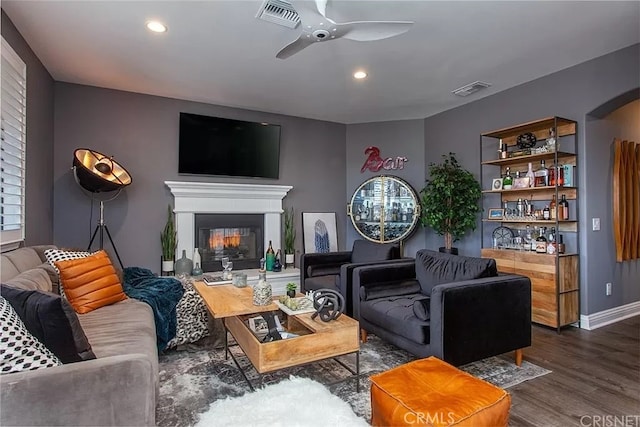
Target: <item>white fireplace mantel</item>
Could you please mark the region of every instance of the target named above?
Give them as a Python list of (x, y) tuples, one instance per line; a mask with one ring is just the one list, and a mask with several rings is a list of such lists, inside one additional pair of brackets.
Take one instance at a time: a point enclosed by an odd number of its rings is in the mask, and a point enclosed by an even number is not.
[(190, 258), (196, 245), (195, 238), (195, 213), (250, 214), (264, 214), (264, 248), (271, 239), (274, 249), (281, 248), (281, 226), (282, 200), (293, 187), (281, 185), (245, 184), (165, 181), (174, 197), (174, 210), (178, 243), (176, 260), (185, 249)]

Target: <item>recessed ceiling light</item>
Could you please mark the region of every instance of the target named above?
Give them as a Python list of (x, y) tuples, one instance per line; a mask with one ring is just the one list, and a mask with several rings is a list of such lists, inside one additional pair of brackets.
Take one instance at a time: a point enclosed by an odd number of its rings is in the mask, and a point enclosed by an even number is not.
[(167, 31), (167, 27), (165, 25), (158, 21), (147, 21), (146, 26), (150, 31), (158, 33), (162, 33)]
[(357, 79), (363, 79), (367, 77), (367, 73), (365, 71), (359, 70), (361, 71), (356, 71), (353, 75), (354, 78)]

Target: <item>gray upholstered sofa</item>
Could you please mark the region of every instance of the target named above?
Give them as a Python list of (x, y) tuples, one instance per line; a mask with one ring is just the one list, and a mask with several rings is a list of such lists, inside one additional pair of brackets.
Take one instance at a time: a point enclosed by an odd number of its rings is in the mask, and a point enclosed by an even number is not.
[(495, 260), (452, 255), (421, 249), (414, 260), (400, 260), (393, 263), (357, 267), (353, 274), (353, 313), (363, 330), (374, 334), (420, 357), (435, 356), (452, 364), (459, 365), (515, 350), (518, 365), (522, 355), (521, 349), (531, 345), (531, 284), (529, 278), (521, 275), (498, 275)]
[[(77, 316), (97, 358), (58, 366), (8, 374), (0, 376), (0, 425), (47, 425), (122, 426), (155, 425), (155, 413), (158, 382), (158, 359), (154, 318), (150, 306), (137, 300), (129, 299)], [(43, 251), (54, 246), (32, 246), (1, 254), (1, 279), (3, 284), (23, 289), (32, 289), (50, 292), (58, 290), (57, 274), (46, 262)]]

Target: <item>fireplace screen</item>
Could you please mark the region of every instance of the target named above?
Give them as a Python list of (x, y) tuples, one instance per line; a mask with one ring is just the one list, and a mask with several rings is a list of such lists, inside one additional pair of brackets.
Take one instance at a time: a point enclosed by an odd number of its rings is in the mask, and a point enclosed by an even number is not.
[(262, 214), (195, 214), (196, 239), (202, 260), (202, 267), (205, 272), (218, 271), (222, 270), (221, 258), (228, 257), (233, 263), (233, 270), (250, 269), (259, 268), (259, 261), (264, 251), (263, 227), (264, 219)]

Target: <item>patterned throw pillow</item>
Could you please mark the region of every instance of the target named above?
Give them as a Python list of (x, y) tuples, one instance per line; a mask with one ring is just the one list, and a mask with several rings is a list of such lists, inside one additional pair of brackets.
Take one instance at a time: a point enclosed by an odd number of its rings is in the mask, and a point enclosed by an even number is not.
[[(58, 249), (47, 249), (44, 253), (48, 263), (52, 265), (59, 277), (61, 273), (55, 263), (57, 261), (69, 260), (85, 258), (93, 254), (85, 251), (69, 251)], [(62, 283), (59, 278), (60, 294), (63, 298), (67, 298), (66, 297)]]
[(0, 373), (4, 374), (55, 366), (61, 365), (61, 361), (40, 342), (30, 334), (24, 324), (10, 304), (4, 298), (0, 296)]

